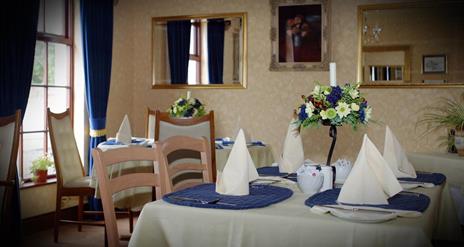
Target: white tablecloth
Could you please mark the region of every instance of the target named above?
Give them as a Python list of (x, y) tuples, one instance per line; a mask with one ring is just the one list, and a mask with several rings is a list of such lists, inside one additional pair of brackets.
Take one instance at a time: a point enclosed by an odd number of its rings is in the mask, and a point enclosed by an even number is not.
[(129, 245), (134, 247), (153, 246), (370, 246), (431, 246), (431, 239), (436, 237), (435, 230), (444, 224), (438, 219), (441, 193), (444, 187), (439, 186), (429, 189), (417, 188), (413, 191), (427, 194), (432, 199), (429, 207), (420, 218), (398, 218), (388, 222), (373, 224), (356, 223), (345, 221), (328, 214), (322, 215), (312, 213), (309, 207), (305, 206), (304, 202), (308, 197), (294, 188), (295, 193), (292, 197), (284, 201), (265, 208), (245, 210), (230, 210), (197, 208), (174, 205), (160, 200), (146, 204), (143, 209), (133, 232)]
[(448, 189), (443, 199), (446, 207), (454, 212), (446, 212), (449, 214), (456, 212), (460, 221), (460, 225), (464, 225), (464, 157), (456, 154), (448, 153), (408, 153), (408, 158), (414, 166), (416, 170), (431, 172), (443, 173), (447, 177)]
[[(272, 150), (270, 145), (266, 144), (266, 146), (249, 146), (248, 149), (251, 157), (256, 167), (257, 168), (266, 166), (270, 166), (274, 161)], [(221, 149), (216, 149), (216, 168), (218, 171), (222, 171), (229, 156), (231, 149), (232, 145)]]

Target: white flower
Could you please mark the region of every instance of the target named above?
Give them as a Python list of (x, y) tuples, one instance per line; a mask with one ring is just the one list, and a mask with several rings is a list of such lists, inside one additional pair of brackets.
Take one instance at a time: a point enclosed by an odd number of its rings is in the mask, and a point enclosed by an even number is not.
[(313, 115), (313, 111), (315, 107), (314, 106), (312, 103), (313, 102), (307, 102), (309, 103), (305, 103), (305, 111), (309, 118), (310, 117)]
[(328, 118), (327, 115), (326, 111), (325, 110), (321, 110), (320, 115), (323, 120), (326, 120)]
[(365, 122), (369, 122), (367, 121), (371, 118), (372, 110), (372, 109), (369, 105), (367, 108), (366, 106), (365, 113)]
[(354, 103), (351, 103), (351, 109), (354, 111), (359, 111), (360, 108), (358, 104)]
[(343, 102), (341, 102), (341, 104), (340, 102), (336, 108), (337, 113), (340, 117), (341, 118), (345, 117), (351, 112), (351, 108), (350, 110), (349, 105)]
[(330, 94), (330, 90), (328, 86), (327, 88), (325, 88), (323, 92), (325, 96), (326, 95), (329, 95)]
[(176, 114), (177, 112), (177, 107), (174, 107), (173, 109), (173, 113)]
[(312, 94), (315, 95), (319, 95), (320, 93), (320, 86), (318, 85), (316, 85), (313, 90)]
[(355, 98), (359, 97), (359, 91), (355, 90), (351, 90), (349, 93), (352, 99), (357, 99)]

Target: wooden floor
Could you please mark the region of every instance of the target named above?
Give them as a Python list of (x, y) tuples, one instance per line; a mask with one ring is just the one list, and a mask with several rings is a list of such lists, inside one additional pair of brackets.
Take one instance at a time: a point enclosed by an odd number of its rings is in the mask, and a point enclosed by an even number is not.
[[(53, 238), (53, 228), (48, 229), (25, 236), (22, 241), (22, 246), (27, 247), (42, 247), (57, 246), (70, 247), (93, 246), (104, 247), (104, 228), (96, 226), (83, 226), (82, 232), (78, 232), (76, 225), (67, 224), (60, 226), (60, 234), (58, 243), (54, 243)], [(127, 218), (118, 219), (118, 226), (120, 234), (127, 235), (129, 234), (129, 223)], [(128, 242), (121, 241), (122, 246), (127, 246)]]

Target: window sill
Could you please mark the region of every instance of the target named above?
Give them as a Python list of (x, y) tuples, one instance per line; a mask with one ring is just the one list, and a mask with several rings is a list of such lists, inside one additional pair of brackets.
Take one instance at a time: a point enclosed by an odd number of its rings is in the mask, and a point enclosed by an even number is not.
[(55, 184), (57, 180), (56, 178), (50, 178), (44, 183), (38, 183), (30, 182), (26, 182), (20, 185), (20, 189), (26, 189), (38, 187), (53, 184)]

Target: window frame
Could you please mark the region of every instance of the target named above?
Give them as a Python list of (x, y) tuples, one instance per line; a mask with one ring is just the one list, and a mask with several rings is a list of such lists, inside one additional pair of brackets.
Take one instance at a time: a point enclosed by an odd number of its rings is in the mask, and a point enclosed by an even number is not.
[[(74, 110), (74, 79), (74, 42), (73, 44), (74, 32), (73, 26), (74, 24), (74, 4), (73, 0), (63, 0), (65, 3), (65, 35), (63, 36), (49, 33), (45, 33), (45, 25), (44, 28), (44, 32), (37, 32), (36, 41), (44, 42), (45, 46), (44, 77), (44, 85), (35, 85), (31, 83), (31, 90), (33, 87), (40, 88), (44, 88), (44, 125), (45, 129), (43, 130), (24, 131), (22, 125), (20, 129), (20, 139), (18, 157), (18, 167), (20, 176), (20, 180), (26, 183), (31, 182), (32, 178), (24, 178), (24, 174), (28, 174), (24, 170), (24, 152), (23, 148), (24, 140), (24, 134), (41, 133), (44, 135), (43, 145), (45, 153), (50, 153), (51, 147), (48, 142), (49, 137), (48, 133), (47, 110), (49, 99), (48, 92), (49, 88), (64, 88), (69, 90), (68, 104), (70, 111), (71, 122), (73, 128)], [(69, 85), (49, 85), (48, 78), (48, 52), (49, 43), (54, 43), (66, 45), (69, 50), (69, 62), (68, 66), (69, 73), (68, 77)], [(49, 174), (47, 179), (52, 179), (52, 181), (57, 181), (52, 178), (56, 178), (56, 173), (54, 174)], [(45, 24), (46, 15), (44, 12), (43, 19), (44, 26)], [(42, 0), (45, 10), (46, 1)]]
[(196, 76), (196, 80), (194, 84), (195, 85), (200, 84), (201, 82), (201, 64), (202, 55), (201, 57), (202, 52), (201, 47), (202, 47), (201, 42), (202, 42), (201, 35), (201, 20), (195, 20), (190, 24), (194, 27), (195, 35), (194, 33), (195, 41), (195, 50), (193, 54), (189, 52), (189, 63), (191, 59), (192, 60), (198, 63)]

